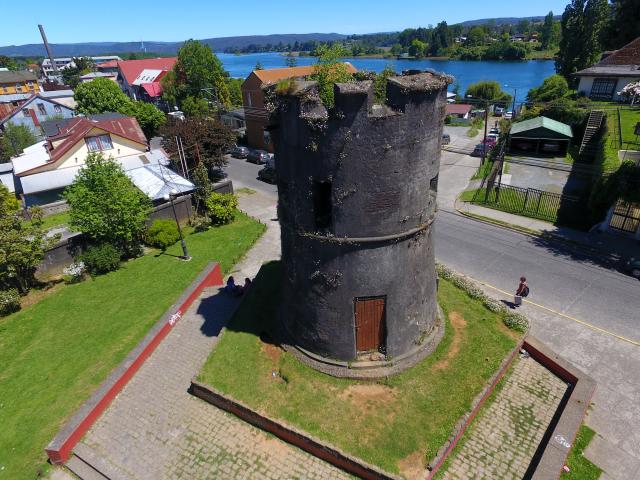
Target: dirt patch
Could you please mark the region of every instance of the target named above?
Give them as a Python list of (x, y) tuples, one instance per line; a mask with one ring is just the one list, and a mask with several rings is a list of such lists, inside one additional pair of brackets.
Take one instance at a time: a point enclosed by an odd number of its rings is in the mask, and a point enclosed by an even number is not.
[(370, 405), (380, 406), (392, 404), (396, 399), (396, 392), (393, 388), (379, 384), (358, 384), (349, 386), (338, 395), (341, 400), (347, 400), (360, 409), (364, 409)]
[(424, 456), (420, 451), (416, 451), (398, 462), (398, 465), (401, 475), (408, 480), (413, 480), (424, 479), (426, 476), (426, 469), (424, 463)]
[(281, 356), (283, 352), (281, 348), (273, 344), (267, 343), (262, 343), (261, 348), (261, 352), (267, 356), (273, 363), (274, 365), (278, 365)]
[(35, 304), (39, 302), (45, 298), (57, 292), (64, 286), (64, 282), (59, 282), (52, 285), (47, 286), (39, 289), (34, 289), (30, 290), (28, 294), (21, 298), (21, 308), (26, 308)]
[(253, 447), (259, 452), (270, 458), (274, 457), (278, 459), (283, 460), (292, 453), (292, 447), (277, 438), (271, 436), (267, 436), (263, 433), (259, 431), (259, 435), (256, 435), (253, 442)]
[(445, 357), (434, 365), (434, 369), (441, 370), (446, 369), (449, 365), (450, 361), (456, 357), (459, 353), (463, 335), (463, 332), (467, 325), (466, 320), (457, 312), (452, 312), (449, 314), (449, 318), (453, 331), (453, 340)]

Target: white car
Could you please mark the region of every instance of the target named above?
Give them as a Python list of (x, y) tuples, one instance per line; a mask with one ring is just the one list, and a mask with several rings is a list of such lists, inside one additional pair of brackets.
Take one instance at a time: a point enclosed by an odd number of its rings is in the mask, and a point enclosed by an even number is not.
[(511, 111), (507, 111), (504, 116), (505, 119), (512, 119), (513, 117), (513, 112)]

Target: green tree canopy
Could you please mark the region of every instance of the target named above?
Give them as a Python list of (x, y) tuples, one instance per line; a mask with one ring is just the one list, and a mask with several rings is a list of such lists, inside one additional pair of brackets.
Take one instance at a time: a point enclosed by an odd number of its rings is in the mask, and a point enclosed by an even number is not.
[(35, 282), (35, 271), (44, 258), (44, 252), (58, 240), (60, 236), (46, 237), (42, 227), (42, 214), (40, 209), (36, 208), (30, 210), (31, 220), (25, 221), (20, 213), (20, 204), (15, 197), (4, 185), (0, 184), (0, 289), (17, 288), (20, 293), (26, 293)]
[[(242, 79), (229, 77), (227, 80), (227, 86), (229, 91), (230, 103), (230, 107), (242, 107), (243, 103), (241, 87), (243, 81)], [(290, 58), (295, 58), (294, 56)]]
[(609, 18), (609, 8), (607, 0), (572, 0), (563, 13), (561, 23), (562, 34), (556, 59), (556, 71), (570, 82), (576, 81), (571, 74), (595, 64), (600, 58), (602, 51), (601, 40)]
[(543, 49), (549, 49), (558, 45), (559, 39), (559, 23), (554, 20), (554, 15), (551, 10), (546, 16), (543, 24), (540, 31), (540, 39), (541, 45)]
[(611, 0), (613, 13), (611, 22), (605, 34), (607, 48), (614, 49), (620, 48), (640, 36), (640, 0)]
[(481, 81), (470, 85), (465, 92), (465, 97), (471, 96), (472, 99), (478, 99), (493, 102), (508, 103), (511, 101), (512, 97), (501, 89), (500, 84), (496, 81)]
[(528, 100), (532, 102), (548, 102), (559, 99), (566, 96), (568, 94), (569, 90), (568, 84), (565, 78), (557, 74), (546, 78), (540, 86), (531, 89), (528, 93)]
[(136, 187), (113, 159), (107, 159), (100, 153), (90, 153), (87, 157), (85, 165), (78, 173), (73, 183), (65, 190), (63, 195), (70, 207), (70, 226), (84, 233), (90, 238), (100, 243), (108, 243), (118, 247), (125, 255), (134, 252), (140, 243), (145, 224), (151, 209), (151, 203), (147, 196)]
[(285, 63), (286, 67), (293, 68), (291, 67), (296, 67), (298, 62), (297, 61), (297, 57), (289, 53), (289, 54), (285, 60)]
[(182, 105), (182, 110), (187, 116), (200, 117), (206, 116), (210, 112), (209, 103), (204, 98), (198, 97), (194, 97), (189, 95), (183, 100)]
[(151, 138), (166, 119), (165, 115), (155, 106), (146, 102), (131, 100), (119, 87), (114, 81), (104, 78), (98, 78), (90, 82), (79, 84), (74, 93), (74, 98), (78, 104), (77, 109), (82, 114), (97, 114), (107, 112), (116, 112), (126, 115), (135, 117), (146, 136)]
[(227, 107), (230, 103), (229, 94), (226, 81), (227, 74), (224, 70), (221, 62), (208, 46), (196, 40), (187, 40), (179, 50), (178, 57), (173, 70), (175, 74), (175, 88), (177, 97), (180, 102), (188, 96), (197, 97), (204, 97), (203, 89), (211, 89), (220, 103)]
[(318, 82), (318, 88), (320, 97), (324, 105), (328, 108), (334, 107), (334, 85), (337, 83), (347, 82), (352, 79), (352, 74), (348, 71), (347, 66), (339, 60), (344, 54), (344, 50), (341, 44), (336, 43), (330, 46), (322, 45), (317, 48), (318, 60), (311, 78)]
[(427, 52), (428, 44), (416, 38), (412, 40), (412, 41), (409, 47), (408, 54), (416, 58), (421, 58), (425, 56)]
[(0, 160), (7, 161), (12, 157), (21, 154), (25, 148), (34, 144), (38, 141), (36, 137), (30, 128), (24, 125), (16, 125), (10, 122), (6, 124), (2, 139), (0, 146)]
[(4, 55), (0, 55), (0, 67), (2, 67), (6, 68), (10, 70), (16, 70), (17, 68), (17, 63), (13, 59), (9, 57)]
[(479, 46), (485, 43), (486, 35), (485, 31), (481, 27), (478, 26), (471, 28), (467, 35), (467, 39), (466, 44), (470, 46)]

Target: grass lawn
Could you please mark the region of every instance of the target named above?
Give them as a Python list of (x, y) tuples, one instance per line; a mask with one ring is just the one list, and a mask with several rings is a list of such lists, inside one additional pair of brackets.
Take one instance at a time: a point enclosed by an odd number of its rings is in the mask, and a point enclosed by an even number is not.
[[(271, 417), (278, 418), (388, 471), (398, 473), (426, 465), (449, 436), (455, 423), (470, 407), (472, 401), (499, 366), (505, 356), (516, 344), (517, 334), (507, 329), (499, 318), (445, 280), (440, 280), (439, 301), (447, 317), (446, 333), (436, 351), (425, 360), (410, 370), (376, 383), (333, 378), (307, 367), (279, 348), (261, 341), (260, 333), (272, 324), (279, 301), (279, 263), (273, 262), (264, 266), (249, 297), (243, 302), (220, 341), (201, 370), (198, 380), (211, 385)], [(280, 374), (274, 378), (274, 370)]]
[(51, 228), (69, 224), (69, 212), (62, 212), (44, 217), (43, 218), (43, 229), (47, 230), (51, 229)]
[(28, 308), (0, 320), (0, 465), (0, 480), (33, 479), (39, 469), (46, 469), (44, 448), (63, 424), (131, 350), (209, 262), (215, 259), (226, 272), (238, 261), (266, 228), (243, 214), (238, 214), (235, 223), (188, 236), (186, 240), (193, 259), (189, 262), (178, 261), (173, 255), (182, 255), (179, 243), (170, 247), (165, 254), (153, 253), (125, 263), (120, 270), (77, 284), (64, 286), (58, 291)]
[(600, 478), (602, 470), (583, 456), (584, 451), (596, 433), (595, 431), (583, 424), (579, 430), (575, 441), (568, 457), (567, 462), (570, 472), (563, 472), (560, 478), (566, 480), (596, 480)]
[(621, 163), (618, 156), (618, 150), (623, 149), (640, 150), (640, 137), (636, 137), (634, 132), (635, 126), (640, 120), (640, 108), (625, 106), (620, 106), (620, 122), (622, 137), (622, 148), (619, 143), (619, 138), (616, 133), (618, 130), (618, 118), (616, 110), (607, 110), (607, 137), (604, 141), (604, 159), (602, 167), (604, 172), (609, 172), (617, 170)]

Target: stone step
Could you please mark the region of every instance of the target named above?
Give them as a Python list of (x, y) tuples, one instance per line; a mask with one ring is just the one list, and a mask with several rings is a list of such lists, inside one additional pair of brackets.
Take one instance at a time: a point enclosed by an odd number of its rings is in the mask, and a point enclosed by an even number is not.
[(72, 455), (70, 459), (65, 463), (66, 467), (78, 477), (82, 480), (108, 480), (110, 479), (99, 472), (90, 465), (86, 463), (79, 457)]

